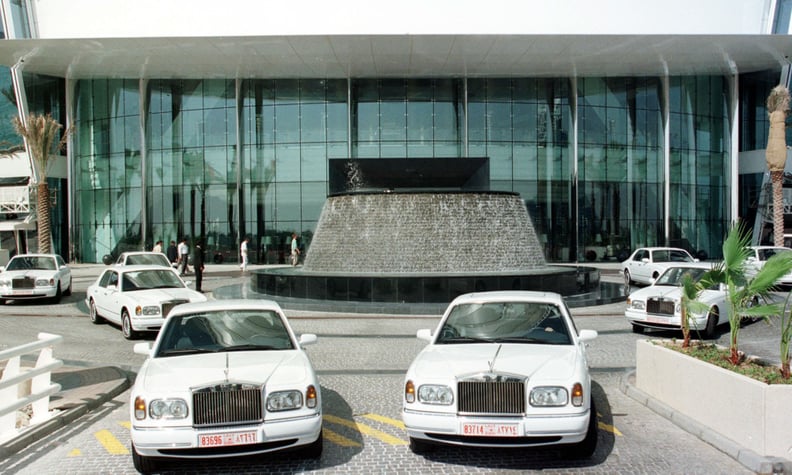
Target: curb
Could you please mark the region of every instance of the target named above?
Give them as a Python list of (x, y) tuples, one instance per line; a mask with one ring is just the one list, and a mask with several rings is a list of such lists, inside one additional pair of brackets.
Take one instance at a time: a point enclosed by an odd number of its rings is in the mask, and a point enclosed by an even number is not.
[(777, 474), (792, 473), (792, 461), (783, 458), (762, 456), (751, 450), (745, 448), (728, 438), (693, 419), (677, 412), (672, 408), (665, 404), (656, 400), (634, 386), (631, 382), (634, 377), (636, 369), (632, 368), (624, 372), (620, 379), (619, 388), (624, 394), (650, 409), (654, 412), (670, 421), (680, 428), (693, 435), (724, 453), (748, 469), (759, 474)]
[(62, 428), (89, 412), (101, 406), (127, 390), (131, 385), (130, 375), (125, 371), (116, 367), (108, 367), (117, 370), (121, 378), (96, 384), (111, 385), (106, 391), (96, 393), (96, 397), (82, 397), (80, 402), (67, 409), (62, 411), (47, 421), (35, 425), (23, 431), (14, 438), (0, 445), (0, 461), (17, 453), (29, 445)]

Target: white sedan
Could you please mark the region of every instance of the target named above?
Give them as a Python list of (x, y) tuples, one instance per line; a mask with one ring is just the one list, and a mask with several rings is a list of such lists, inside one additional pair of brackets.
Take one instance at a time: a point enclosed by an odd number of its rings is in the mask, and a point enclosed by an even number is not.
[(105, 270), (94, 283), (89, 286), (86, 292), (86, 301), (91, 321), (96, 324), (102, 323), (106, 320), (120, 325), (125, 338), (130, 339), (138, 338), (140, 332), (159, 330), (171, 309), (177, 305), (192, 302), (200, 302), (208, 300), (203, 294), (189, 288), (172, 268), (157, 266), (114, 266)]
[(430, 342), (413, 361), (406, 374), (403, 398), (403, 417), (413, 453), (425, 453), (439, 444), (486, 447), (532, 447), (560, 444), (571, 457), (589, 457), (595, 451), (597, 443), (597, 419), (584, 343), (597, 337), (596, 330), (577, 330), (560, 295), (553, 293), (518, 291), (497, 291), (461, 295), (451, 302), (434, 333), (427, 329), (417, 331), (418, 338)]
[(72, 287), (72, 280), (71, 271), (61, 256), (54, 254), (21, 254), (13, 257), (8, 263), (0, 274), (0, 305), (7, 300), (22, 299), (53, 298), (57, 303), (63, 295), (70, 296)]
[[(749, 255), (746, 261), (746, 273), (752, 277), (763, 267), (769, 258), (776, 254), (786, 252), (792, 252), (792, 249), (787, 247), (765, 246), (751, 246), (746, 249), (748, 249)], [(782, 276), (778, 281), (778, 285), (792, 286), (792, 273)]]
[(669, 267), (676, 264), (697, 262), (699, 261), (683, 249), (666, 247), (647, 247), (636, 249), (629, 258), (621, 263), (620, 268), (621, 272), (624, 277), (625, 284), (629, 286), (632, 282), (636, 282), (644, 284), (651, 284), (656, 279)]
[[(650, 286), (636, 291), (628, 296), (625, 316), (636, 333), (641, 333), (648, 328), (671, 330), (681, 330), (681, 285), (683, 274), (690, 274), (694, 280), (700, 279), (703, 274), (712, 267), (708, 263), (692, 263), (670, 267)], [(730, 313), (725, 290), (719, 287), (704, 289), (697, 300), (708, 305), (708, 311), (696, 314), (689, 315), (689, 327), (692, 332), (703, 332), (704, 338), (714, 338), (717, 325), (728, 322)]]
[(158, 252), (138, 251), (130, 251), (121, 253), (115, 263), (115, 265), (157, 265), (165, 267), (171, 267), (171, 264), (166, 255)]
[(157, 460), (164, 458), (185, 458), (196, 459), (250, 455), (282, 450), (299, 449), (303, 457), (318, 458), (322, 452), (322, 407), (320, 385), (309, 359), (302, 347), (317, 341), (315, 334), (295, 335), (281, 309), (275, 302), (264, 300), (215, 300), (210, 302), (182, 305), (172, 310), (151, 349), (148, 343), (136, 343), (134, 351), (149, 356), (138, 373), (131, 395), (130, 414), (133, 463), (138, 472), (147, 473), (157, 470)]

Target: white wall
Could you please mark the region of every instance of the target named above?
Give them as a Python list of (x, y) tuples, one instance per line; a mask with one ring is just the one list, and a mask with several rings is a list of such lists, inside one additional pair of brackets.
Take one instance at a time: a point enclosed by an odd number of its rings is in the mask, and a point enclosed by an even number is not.
[(308, 0), (294, 2), (266, 0), (32, 0), (40, 38), (87, 38), (302, 35), (418, 34), (763, 34), (769, 32), (771, 0), (553, 0), (549, 1), (527, 0), (408, 0), (385, 2), (349, 0), (324, 1)]

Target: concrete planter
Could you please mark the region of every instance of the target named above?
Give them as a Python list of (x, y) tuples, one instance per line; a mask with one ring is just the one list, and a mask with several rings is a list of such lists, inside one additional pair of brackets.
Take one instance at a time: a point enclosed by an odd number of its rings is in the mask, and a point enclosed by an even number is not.
[(792, 459), (792, 385), (769, 385), (688, 356), (647, 340), (638, 340), (636, 351), (636, 388), (682, 414), (694, 420), (742, 446), (764, 456)]

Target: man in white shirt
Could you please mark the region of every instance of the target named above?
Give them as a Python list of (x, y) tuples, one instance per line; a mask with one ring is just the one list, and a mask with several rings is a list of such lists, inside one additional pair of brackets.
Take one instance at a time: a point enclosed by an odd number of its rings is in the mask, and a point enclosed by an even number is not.
[(187, 272), (187, 268), (189, 256), (189, 247), (187, 244), (187, 239), (183, 238), (178, 245), (178, 251), (179, 259), (178, 257), (179, 271), (180, 275), (185, 275)]
[(245, 237), (240, 246), (240, 252), (241, 260), (240, 267), (243, 273), (244, 271), (245, 273), (248, 262), (248, 246), (249, 238)]

